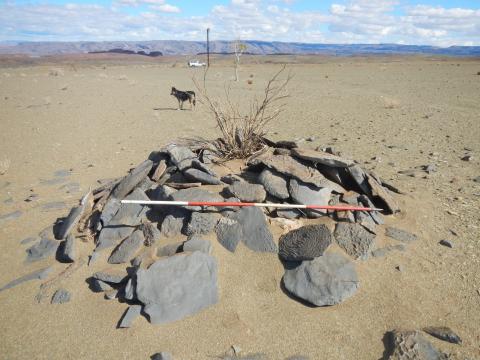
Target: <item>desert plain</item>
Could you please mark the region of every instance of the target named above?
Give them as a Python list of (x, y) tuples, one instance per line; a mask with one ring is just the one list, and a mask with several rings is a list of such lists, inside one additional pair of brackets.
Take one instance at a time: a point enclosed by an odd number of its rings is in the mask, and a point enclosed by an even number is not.
[[(387, 222), (416, 234), (419, 238), (403, 252), (390, 252), (388, 256), (355, 262), (360, 281), (358, 294), (338, 305), (327, 307), (310, 307), (286, 295), (280, 284), (284, 270), (276, 255), (254, 253), (241, 246), (233, 255), (210, 238), (219, 268), (219, 303), (191, 317), (164, 325), (151, 325), (143, 316), (130, 329), (117, 329), (117, 324), (127, 305), (90, 291), (85, 279), (105, 264), (84, 265), (61, 285), (72, 292), (72, 301), (58, 306), (34, 301), (41, 282), (37, 280), (0, 292), (0, 358), (11, 359), (147, 359), (158, 351), (170, 351), (176, 359), (215, 359), (236, 344), (244, 354), (263, 353), (275, 360), (298, 354), (314, 359), (382, 359), (385, 353), (385, 333), (394, 329), (420, 329), (426, 326), (449, 326), (464, 340), (460, 346), (429, 337), (432, 344), (456, 359), (480, 359), (480, 59), (407, 56), (373, 57), (244, 56), (238, 82), (233, 81), (232, 58), (214, 58), (205, 81), (210, 96), (221, 99), (227, 86), (231, 98), (244, 109), (255, 95), (260, 96), (267, 80), (285, 63), (294, 76), (289, 85), (285, 111), (269, 127), (271, 139), (305, 139), (303, 147), (332, 146), (401, 189), (406, 194), (396, 195), (403, 212), (385, 217)], [(203, 70), (186, 67), (187, 57), (147, 58), (118, 56), (87, 55), (34, 59), (11, 57), (0, 58), (0, 158), (6, 172), (0, 176), (0, 216), (17, 212), (18, 217), (0, 219), (0, 286), (34, 270), (53, 264), (57, 272), (66, 266), (51, 259), (26, 265), (24, 238), (31, 237), (63, 216), (98, 179), (119, 177), (163, 145), (182, 137), (218, 137), (214, 119), (200, 100), (192, 111), (187, 104), (182, 112), (169, 92), (172, 85), (183, 90), (194, 90), (193, 77), (203, 82)], [(94, 244), (81, 243), (80, 251), (90, 251)], [(438, 244), (443, 239), (451, 241), (453, 249)], [(432, 164), (436, 170), (427, 173), (420, 167)], [(377, 241), (388, 242), (381, 233)], [(35, 193), (34, 201), (24, 201)]]

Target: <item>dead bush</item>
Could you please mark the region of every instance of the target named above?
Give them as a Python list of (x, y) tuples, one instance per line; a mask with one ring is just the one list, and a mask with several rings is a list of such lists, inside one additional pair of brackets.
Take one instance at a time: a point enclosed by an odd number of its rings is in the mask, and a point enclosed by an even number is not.
[(201, 88), (194, 77), (193, 81), (200, 95), (199, 101), (207, 107), (214, 117), (222, 136), (216, 140), (210, 141), (204, 141), (204, 148), (208, 148), (213, 151), (221, 158), (225, 160), (238, 159), (245, 159), (263, 149), (265, 145), (263, 139), (267, 131), (267, 125), (277, 118), (284, 109), (285, 105), (285, 99), (289, 96), (286, 90), (287, 85), (292, 77), (291, 73), (287, 73), (286, 77), (282, 77), (285, 71), (285, 65), (266, 82), (263, 94), (259, 99), (256, 95), (251, 102), (248, 111), (240, 109), (239, 105), (232, 101), (229, 88), (225, 88), (225, 98), (222, 102), (212, 98), (207, 92), (205, 85)]

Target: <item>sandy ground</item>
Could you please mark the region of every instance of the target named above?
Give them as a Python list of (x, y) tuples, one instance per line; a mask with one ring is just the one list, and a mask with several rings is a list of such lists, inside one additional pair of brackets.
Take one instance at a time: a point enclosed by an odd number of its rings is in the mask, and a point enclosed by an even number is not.
[[(242, 247), (233, 255), (211, 239), (219, 265), (220, 303), (188, 319), (156, 327), (141, 317), (130, 330), (115, 328), (127, 305), (106, 299), (90, 291), (84, 279), (103, 267), (100, 261), (92, 267), (83, 266), (61, 285), (73, 292), (72, 302), (62, 305), (38, 304), (34, 299), (41, 282), (33, 281), (0, 293), (0, 357), (7, 359), (148, 359), (155, 351), (171, 351), (177, 359), (211, 359), (224, 353), (234, 343), (246, 353), (265, 353), (273, 360), (300, 353), (315, 359), (382, 359), (384, 333), (395, 328), (416, 329), (436, 324), (452, 327), (464, 339), (461, 347), (429, 338), (437, 347), (459, 359), (480, 359), (480, 259), (479, 230), (480, 183), (472, 181), (480, 175), (480, 60), (393, 58), (319, 58), (316, 64), (290, 64), (289, 68), (295, 76), (291, 83), (287, 109), (271, 127), (273, 139), (289, 139), (314, 136), (316, 140), (306, 146), (331, 145), (374, 170), (407, 193), (397, 197), (406, 211), (387, 219), (388, 223), (415, 232), (420, 238), (404, 252), (392, 252), (386, 257), (356, 262), (362, 287), (354, 297), (335, 307), (310, 308), (285, 295), (279, 285), (284, 269), (276, 256), (255, 254)], [(213, 120), (201, 103), (195, 111), (177, 111), (169, 88), (193, 89), (192, 76), (203, 74), (164, 58), (159, 62), (111, 62), (95, 57), (87, 62), (24, 65), (12, 62), (0, 68), (0, 161), (10, 161), (7, 173), (0, 177), (0, 216), (20, 209), (20, 218), (0, 221), (0, 287), (13, 279), (54, 262), (24, 264), (26, 246), (19, 241), (40, 231), (66, 212), (97, 179), (119, 177), (164, 143), (181, 136), (216, 136)], [(231, 84), (231, 95), (243, 104), (261, 90), (266, 80), (280, 65), (251, 60), (241, 68), (241, 82), (231, 83), (232, 69), (226, 63), (216, 64), (209, 71), (207, 85), (212, 96), (221, 96), (225, 84)], [(438, 172), (410, 177), (397, 172), (428, 164), (436, 164)], [(453, 250), (437, 244), (443, 238), (454, 242)], [(53, 175), (58, 170), (71, 170), (71, 175), (63, 178)], [(81, 251), (86, 255), (93, 245), (81, 242)], [(32, 192), (40, 196), (33, 202), (24, 201)], [(47, 210), (52, 202), (61, 202), (58, 209)], [(474, 155), (470, 162), (460, 160), (467, 153)], [(380, 235), (379, 243), (393, 242)], [(56, 272), (66, 266), (55, 263)]]

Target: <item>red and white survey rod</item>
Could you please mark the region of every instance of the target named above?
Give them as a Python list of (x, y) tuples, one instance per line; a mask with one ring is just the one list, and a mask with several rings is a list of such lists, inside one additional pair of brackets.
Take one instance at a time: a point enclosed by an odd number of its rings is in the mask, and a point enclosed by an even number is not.
[(182, 206), (201, 206), (224, 207), (264, 207), (281, 208), (304, 209), (317, 209), (322, 210), (345, 211), (383, 211), (383, 209), (356, 206), (322, 205), (313, 205), (291, 204), (269, 203), (234, 202), (219, 202), (197, 201), (164, 201), (142, 200), (121, 200), (121, 203), (128, 204), (155, 205)]

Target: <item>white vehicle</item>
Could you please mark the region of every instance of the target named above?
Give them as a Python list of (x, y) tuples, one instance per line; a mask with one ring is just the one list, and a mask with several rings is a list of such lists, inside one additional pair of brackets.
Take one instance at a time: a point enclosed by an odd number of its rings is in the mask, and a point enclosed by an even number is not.
[(202, 63), (197, 60), (192, 60), (188, 62), (188, 66), (191, 67), (201, 67), (206, 66), (206, 63)]

